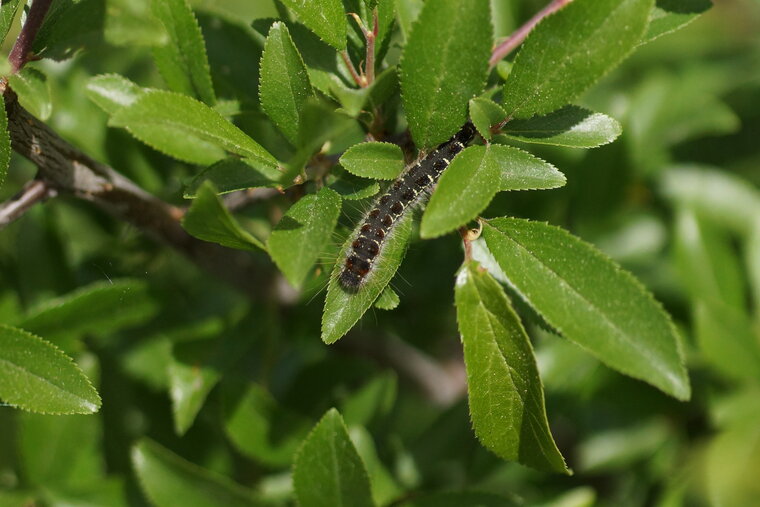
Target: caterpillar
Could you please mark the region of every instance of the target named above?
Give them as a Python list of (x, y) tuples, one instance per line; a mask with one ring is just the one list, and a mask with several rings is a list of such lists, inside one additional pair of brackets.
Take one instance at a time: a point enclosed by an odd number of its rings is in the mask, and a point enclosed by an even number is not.
[(467, 122), (459, 131), (429, 154), (402, 173), (374, 203), (372, 208), (354, 232), (354, 238), (346, 255), (344, 267), (339, 276), (339, 280), (344, 289), (350, 292), (358, 291), (373, 268), (374, 262), (381, 251), (386, 237), (391, 233), (394, 226), (405, 212), (425, 203), (433, 188), (442, 173), (449, 165), (454, 156), (463, 150), (467, 144), (473, 140), (476, 130), (472, 122)]

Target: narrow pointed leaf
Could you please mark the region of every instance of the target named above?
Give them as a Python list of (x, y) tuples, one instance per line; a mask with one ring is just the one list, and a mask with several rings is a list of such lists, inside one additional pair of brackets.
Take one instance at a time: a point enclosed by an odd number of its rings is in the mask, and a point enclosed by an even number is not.
[(301, 507), (329, 507), (338, 506), (369, 507), (374, 505), (371, 493), (369, 480), (366, 469), (350, 439), (342, 418), (336, 409), (330, 409), (305, 440), (295, 459), (293, 470), (293, 484), (298, 502)]
[(37, 336), (20, 329), (2, 325), (0, 329), (0, 400), (23, 409), (44, 414), (88, 414), (97, 412), (102, 404), (97, 392), (79, 367), (67, 356), (56, 347)]
[(34, 308), (18, 325), (28, 331), (43, 336), (48, 340), (54, 340), (63, 335), (81, 335), (87, 333), (98, 335), (105, 335), (125, 327), (146, 321), (152, 317), (159, 308), (149, 293), (148, 284), (143, 280), (125, 279), (96, 282), (69, 293), (59, 298), (47, 300), (44, 305)]
[(144, 89), (128, 79), (122, 76), (115, 74), (104, 74), (92, 77), (87, 83), (85, 93), (91, 100), (107, 113), (113, 115), (120, 107), (128, 106), (135, 102), (140, 95), (144, 92)]
[(263, 243), (244, 230), (224, 206), (218, 196), (216, 190), (210, 182), (206, 182), (199, 189), (193, 203), (186, 213), (182, 220), (182, 226), (188, 233), (202, 240), (217, 243), (232, 248), (247, 250), (258, 249), (267, 250)]
[(199, 99), (209, 105), (213, 105), (216, 100), (210, 73), (203, 37), (196, 18), (186, 0), (152, 0), (152, 12), (159, 19), (166, 30), (169, 40), (167, 44), (153, 48), (153, 57), (160, 73), (171, 90)]
[(464, 350), (467, 378), (470, 413), (476, 435), (484, 445), (502, 458), (517, 461), (543, 471), (569, 473), (549, 429), (544, 403), (543, 388), (539, 377), (533, 350), (526, 332), (500, 285), (475, 262), (469, 262), (462, 269), (457, 279), (455, 298), (459, 328)]
[(593, 247), (561, 229), (540, 223), (510, 218), (499, 218), (485, 222), (483, 231), (488, 247), (513, 286), (545, 319), (549, 324), (567, 338), (583, 347), (609, 366), (623, 373), (648, 382), (668, 394), (682, 400), (689, 399), (690, 389), (676, 330), (670, 318), (655, 299), (635, 278)]
[(272, 166), (277, 166), (277, 160), (257, 143), (217, 112), (204, 104), (184, 95), (166, 91), (152, 90), (141, 94), (134, 102), (117, 110), (108, 123), (113, 126), (126, 128), (135, 137), (156, 149), (180, 160), (201, 165), (209, 165), (225, 157), (225, 152), (253, 159)]
[(148, 439), (142, 439), (131, 450), (132, 463), (141, 486), (152, 503), (158, 507), (167, 507), (179, 505), (191, 507), (209, 507), (222, 505), (237, 507), (254, 507), (263, 503), (256, 501), (252, 492), (228, 479), (201, 468)]
[(213, 184), (219, 194), (223, 194), (235, 191), (263, 187), (275, 187), (279, 186), (280, 171), (275, 167), (262, 163), (258, 160), (230, 157), (213, 164), (201, 172), (189, 183), (184, 192), (184, 197), (188, 199), (195, 198), (200, 187), (207, 181)]
[(596, 113), (577, 106), (567, 106), (561, 109), (545, 115), (525, 120), (513, 120), (507, 123), (502, 130), (506, 137), (528, 143), (583, 148), (594, 148), (614, 141), (622, 132), (622, 127), (615, 119), (600, 113)]
[(300, 54), (296, 48), (285, 24), (279, 22), (272, 25), (268, 35), (260, 65), (260, 83), (259, 94), (262, 108), (292, 144), (296, 144), (299, 131), (300, 116), (304, 104), (309, 97), (313, 95), (313, 91), (306, 68)]
[(403, 152), (397, 145), (391, 143), (377, 142), (368, 142), (355, 145), (348, 149), (340, 158), (340, 162), (347, 171), (357, 176), (376, 179), (388, 180), (397, 178), (404, 168)]
[(404, 108), (412, 135), (417, 146), (421, 148), (428, 148), (444, 141), (461, 127), (466, 119), (468, 101), (482, 91), (485, 81), (492, 41), (489, 0), (473, 0), (466, 2), (455, 0), (430, 0), (425, 3), (404, 50), (401, 66), (401, 84)]
[(316, 194), (307, 195), (294, 204), (283, 217), (272, 232), (267, 242), (270, 255), (290, 283), (296, 287), (300, 287), (311, 269), (329, 243), (340, 213), (342, 200), (336, 192), (328, 188), (323, 188)]
[(338, 50), (346, 49), (347, 21), (342, 2), (338, 0), (282, 0), (283, 4), (293, 11), (300, 21), (323, 40)]
[(655, 5), (651, 12), (649, 24), (647, 31), (641, 43), (649, 42), (663, 35), (679, 29), (694, 21), (698, 16), (709, 9), (712, 5), (711, 0), (657, 0)]
[(506, 114), (500, 105), (489, 99), (482, 97), (478, 97), (470, 100), (469, 105), (470, 116), (479, 134), (486, 140), (490, 140), (492, 136), (491, 127), (506, 119)]
[(338, 277), (344, 266), (345, 256), (353, 240), (353, 236), (349, 237), (342, 248), (329, 282), (322, 320), (322, 340), (328, 344), (334, 343), (350, 330), (381, 294), (396, 272), (404, 256), (411, 234), (412, 216), (410, 212), (396, 224), (392, 233), (384, 240), (382, 249), (375, 259), (373, 268), (367, 276), (359, 290), (355, 292), (349, 292), (340, 284)]
[(654, 0), (575, 0), (555, 14), (546, 18), (533, 30), (515, 59), (514, 65), (504, 88), (504, 109), (511, 116), (517, 118), (528, 118), (536, 114), (546, 114), (569, 103), (623, 60), (639, 42), (646, 28)]
[(550, 164), (528, 153), (513, 147), (493, 145), (483, 146), (471, 146), (455, 157), (451, 164), (442, 175), (423, 216), (420, 233), (423, 238), (435, 237), (451, 231), (473, 219), (486, 208), (497, 192), (508, 190), (544, 189), (560, 187), (566, 182), (565, 177)]

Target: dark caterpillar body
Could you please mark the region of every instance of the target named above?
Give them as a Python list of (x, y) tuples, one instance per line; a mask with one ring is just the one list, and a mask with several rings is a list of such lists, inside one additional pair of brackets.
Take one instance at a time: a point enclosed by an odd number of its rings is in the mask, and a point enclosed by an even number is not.
[(425, 201), (442, 173), (448, 166), (453, 158), (474, 138), (476, 129), (469, 121), (452, 138), (441, 144), (423, 159), (406, 170), (388, 189), (385, 194), (379, 197), (361, 225), (348, 253), (344, 268), (339, 276), (340, 283), (347, 290), (354, 292), (358, 290), (373, 266), (374, 261), (381, 251), (385, 238), (390, 234), (394, 225), (406, 210)]

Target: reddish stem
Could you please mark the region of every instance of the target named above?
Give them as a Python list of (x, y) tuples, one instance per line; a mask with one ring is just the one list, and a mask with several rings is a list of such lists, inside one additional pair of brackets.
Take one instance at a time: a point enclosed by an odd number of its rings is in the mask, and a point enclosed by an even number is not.
[(340, 52), (341, 56), (353, 79), (358, 86), (362, 86), (363, 80), (356, 70), (348, 55), (347, 51), (344, 50)]
[(8, 57), (11, 67), (12, 73), (16, 73), (23, 68), (25, 64), (33, 58), (33, 44), (39, 30), (51, 5), (52, 0), (35, 0), (32, 4), (25, 23), (20, 32)]
[(571, 2), (573, 0), (552, 0), (550, 3), (519, 28), (493, 50), (492, 55), (489, 61), (490, 68), (493, 68), (497, 63), (521, 44), (536, 25), (544, 18), (552, 14)]

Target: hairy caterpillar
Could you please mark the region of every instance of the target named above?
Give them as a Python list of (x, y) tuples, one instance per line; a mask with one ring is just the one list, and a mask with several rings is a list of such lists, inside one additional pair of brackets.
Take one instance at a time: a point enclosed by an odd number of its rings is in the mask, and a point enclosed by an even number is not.
[(358, 291), (362, 284), (373, 268), (374, 262), (382, 249), (385, 239), (405, 212), (425, 202), (435, 184), (452, 159), (474, 138), (476, 130), (472, 123), (468, 122), (457, 133), (421, 160), (410, 167), (393, 182), (385, 193), (379, 197), (354, 234), (354, 239), (347, 253), (344, 267), (339, 277), (340, 284), (347, 290), (353, 292)]

